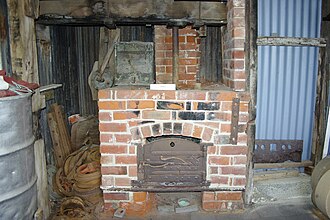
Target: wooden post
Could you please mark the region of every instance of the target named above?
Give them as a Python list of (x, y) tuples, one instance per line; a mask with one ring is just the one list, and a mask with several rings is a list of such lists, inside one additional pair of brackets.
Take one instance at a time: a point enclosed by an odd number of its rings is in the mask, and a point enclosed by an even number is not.
[(251, 97), (249, 105), (249, 120), (247, 128), (248, 142), (247, 165), (247, 172), (246, 187), (244, 197), (244, 201), (246, 205), (250, 205), (252, 201), (253, 191), (253, 152), (255, 144), (255, 134), (256, 128), (255, 121), (256, 117), (257, 89), (257, 33), (257, 0), (253, 0), (249, 1), (245, 1), (245, 6), (246, 30), (245, 59), (246, 64), (247, 84), (247, 90), (250, 93)]
[(327, 65), (326, 63), (327, 59), (326, 54), (326, 50), (323, 46), (319, 51), (319, 66), (317, 84), (317, 91), (315, 109), (314, 127), (313, 131), (312, 154), (312, 160), (315, 166), (322, 158), (323, 149), (326, 129), (327, 121), (328, 104), (329, 88), (329, 74), (327, 74)]
[(25, 16), (25, 1), (13, 0), (7, 0), (8, 11), (9, 29), (10, 54), (11, 58), (12, 73), (14, 77), (30, 82), (38, 83), (39, 81), (38, 72), (37, 55), (36, 38), (35, 23), (34, 19), (29, 17)]
[(175, 26), (172, 29), (172, 33), (173, 51), (173, 59), (172, 64), (173, 68), (172, 83), (174, 84), (178, 84), (178, 80), (179, 66), (179, 28)]
[(50, 213), (50, 206), (48, 188), (47, 173), (46, 162), (45, 151), (44, 140), (42, 139), (38, 139), (40, 140), (35, 141), (34, 147), (35, 161), (35, 165), (36, 173), (38, 178), (37, 180), (38, 208), (42, 210), (42, 215), (43, 219), (47, 219), (49, 217)]

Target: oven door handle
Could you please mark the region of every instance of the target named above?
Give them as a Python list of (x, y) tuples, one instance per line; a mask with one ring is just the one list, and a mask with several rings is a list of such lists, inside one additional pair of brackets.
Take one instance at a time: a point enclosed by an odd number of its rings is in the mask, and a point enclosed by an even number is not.
[(140, 164), (142, 164), (142, 166), (148, 166), (154, 168), (159, 168), (166, 167), (168, 165), (174, 165), (174, 162), (160, 163), (162, 164), (156, 163), (149, 163), (144, 161)]

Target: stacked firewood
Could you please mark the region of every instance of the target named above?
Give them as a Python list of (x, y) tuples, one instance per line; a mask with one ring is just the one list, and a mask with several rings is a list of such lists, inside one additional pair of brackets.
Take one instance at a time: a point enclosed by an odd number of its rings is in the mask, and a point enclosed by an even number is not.
[(53, 144), (54, 155), (56, 167), (59, 168), (63, 166), (65, 159), (69, 154), (73, 152), (73, 149), (71, 144), (70, 137), (65, 120), (64, 116), (63, 107), (58, 105), (57, 103), (56, 103), (51, 106), (51, 111), (47, 114), (48, 118), (48, 123), (52, 140)]

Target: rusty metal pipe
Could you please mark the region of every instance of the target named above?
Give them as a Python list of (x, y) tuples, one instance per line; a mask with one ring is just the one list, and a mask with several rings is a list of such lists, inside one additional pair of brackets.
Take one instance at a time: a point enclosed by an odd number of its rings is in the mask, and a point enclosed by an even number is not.
[(172, 83), (177, 85), (178, 80), (179, 66), (179, 27), (175, 27), (175, 25), (172, 29), (172, 41), (173, 45), (172, 49), (173, 53), (172, 64), (173, 69), (172, 78)]

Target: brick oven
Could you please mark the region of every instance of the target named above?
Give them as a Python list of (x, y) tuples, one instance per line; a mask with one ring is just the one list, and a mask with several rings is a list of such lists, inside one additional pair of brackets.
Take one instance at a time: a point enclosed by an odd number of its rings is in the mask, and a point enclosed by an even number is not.
[[(179, 46), (177, 90), (152, 90), (144, 86), (121, 86), (100, 90), (98, 96), (101, 148), (102, 185), (105, 207), (109, 209), (114, 209), (118, 207), (125, 207), (129, 213), (137, 212), (144, 213), (155, 203), (153, 193), (167, 191), (202, 192), (202, 208), (207, 211), (224, 210), (239, 208), (243, 205), (243, 193), (246, 185), (247, 143), (246, 127), (249, 118), (248, 107), (250, 98), (249, 93), (245, 91), (246, 84), (244, 42), (245, 36), (244, 1), (233, 0), (227, 2), (228, 12), (227, 26), (222, 28), (223, 37), (222, 58), (223, 70), (221, 79), (217, 83), (202, 82), (198, 77), (200, 69), (201, 55), (200, 49), (201, 41), (200, 31), (189, 26), (179, 29)], [(171, 83), (173, 68), (173, 44), (172, 31), (165, 26), (157, 25), (155, 29), (154, 38), (156, 83)], [(156, 141), (164, 141), (160, 144), (152, 145)], [(193, 167), (183, 166), (191, 163)], [(150, 167), (156, 168), (147, 172)], [(165, 178), (159, 178), (163, 173)]]

